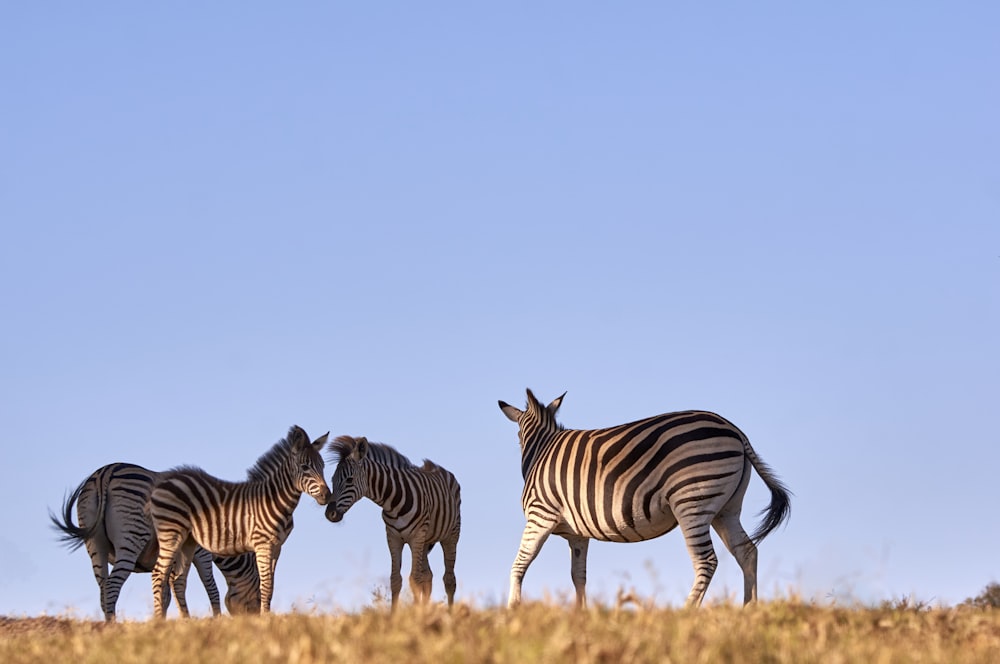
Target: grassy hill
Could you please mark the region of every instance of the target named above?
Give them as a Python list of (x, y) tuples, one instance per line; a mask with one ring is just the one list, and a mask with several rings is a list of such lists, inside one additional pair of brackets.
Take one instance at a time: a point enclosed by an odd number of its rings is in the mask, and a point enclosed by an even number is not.
[(0, 661), (10, 663), (30, 662), (119, 663), (202, 662), (277, 663), (430, 662), (441, 664), (464, 662), (673, 662), (689, 664), (700, 662), (879, 662), (1000, 662), (1000, 611), (969, 608), (931, 608), (901, 604), (876, 608), (824, 607), (790, 601), (767, 602), (748, 609), (720, 605), (697, 610), (597, 607), (583, 613), (552, 604), (531, 603), (515, 611), (457, 605), (452, 612), (439, 605), (423, 609), (404, 605), (394, 617), (380, 608), (342, 614), (294, 614), (117, 623), (113, 625), (55, 617), (0, 618)]

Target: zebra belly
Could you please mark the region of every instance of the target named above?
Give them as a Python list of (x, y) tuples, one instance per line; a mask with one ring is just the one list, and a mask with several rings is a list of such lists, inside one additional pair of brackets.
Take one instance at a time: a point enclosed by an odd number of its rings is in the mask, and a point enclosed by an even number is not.
[(653, 514), (648, 520), (643, 517), (637, 518), (631, 528), (626, 524), (620, 524), (620, 531), (627, 537), (619, 541), (632, 542), (643, 541), (659, 537), (673, 530), (679, 524), (672, 513), (668, 511)]
[(647, 518), (643, 515), (632, 515), (630, 520), (619, 514), (614, 520), (587, 524), (578, 519), (570, 512), (564, 513), (562, 522), (553, 532), (558, 535), (577, 535), (603, 541), (626, 543), (643, 541), (656, 538), (673, 530), (679, 524), (672, 512), (667, 508), (661, 511), (656, 511)]
[(234, 531), (228, 530), (218, 533), (214, 533), (214, 537), (208, 537), (209, 533), (201, 532), (201, 529), (195, 528), (192, 531), (192, 539), (199, 545), (214, 555), (233, 556), (254, 551), (253, 547), (239, 538)]

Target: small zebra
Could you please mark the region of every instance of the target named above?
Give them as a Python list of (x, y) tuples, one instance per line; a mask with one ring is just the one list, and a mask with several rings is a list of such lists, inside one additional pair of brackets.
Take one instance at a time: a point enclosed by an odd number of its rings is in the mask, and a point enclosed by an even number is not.
[(247, 481), (238, 483), (223, 481), (195, 467), (182, 467), (164, 474), (154, 486), (147, 504), (159, 544), (159, 555), (152, 572), (155, 617), (165, 617), (164, 594), (168, 572), (179, 555), (182, 561), (189, 561), (197, 544), (219, 557), (255, 552), (259, 579), (260, 613), (270, 612), (275, 566), (282, 546), (293, 529), (293, 512), (303, 492), (309, 494), (321, 505), (326, 504), (330, 492), (323, 477), (324, 462), (320, 453), (327, 440), (327, 433), (311, 443), (305, 431), (294, 425), (286, 438), (279, 441), (249, 469)]
[[(158, 549), (151, 522), (144, 512), (144, 505), (158, 473), (137, 465), (125, 463), (113, 463), (98, 469), (82, 482), (64, 502), (61, 519), (50, 512), (50, 518), (62, 541), (72, 550), (86, 546), (100, 591), (102, 608), (106, 621), (114, 621), (117, 602), (122, 586), (132, 572), (150, 573), (156, 560)], [(244, 612), (260, 605), (256, 587), (248, 593), (249, 582), (257, 580), (256, 568), (251, 575), (240, 559), (219, 558), (217, 562), (230, 585), (225, 604), (231, 613)], [(206, 589), (214, 616), (220, 613), (219, 592), (213, 575), (211, 554), (198, 547), (194, 554), (193, 562)], [(187, 618), (186, 584), (189, 568), (174, 567), (171, 574), (171, 583), (181, 614)], [(77, 508), (78, 526), (73, 523), (73, 506)]]
[[(757, 600), (757, 544), (790, 516), (790, 492), (752, 448), (746, 436), (734, 425), (715, 413), (696, 411), (669, 413), (609, 428), (592, 430), (565, 430), (554, 419), (565, 393), (544, 407), (527, 389), (527, 408), (523, 411), (499, 400), (499, 407), (508, 418), (518, 424), (524, 481), (522, 504), (527, 521), (510, 577), (509, 607), (519, 605), (524, 574), (550, 533), (565, 537), (571, 549), (571, 572), (578, 607), (585, 607), (586, 562), (589, 540), (636, 542), (659, 537), (679, 525), (695, 568), (695, 580), (685, 604), (699, 607), (718, 564), (709, 529), (713, 527), (744, 573), (744, 604)], [(748, 537), (740, 522), (742, 503), (753, 466), (772, 494), (765, 518), (752, 537)]]
[(363, 437), (340, 436), (329, 444), (331, 463), (337, 463), (331, 482), (332, 491), (325, 515), (332, 522), (339, 522), (354, 503), (364, 496), (382, 507), (391, 562), (390, 584), (392, 608), (396, 608), (402, 584), (400, 571), (403, 545), (409, 545), (412, 556), (410, 584), (414, 597), (421, 604), (430, 599), (433, 574), (428, 563), (428, 554), (436, 542), (441, 542), (445, 567), (443, 578), (449, 607), (453, 604), (456, 585), (454, 569), (460, 530), (460, 486), (452, 473), (428, 460), (418, 467), (391, 446), (370, 442)]

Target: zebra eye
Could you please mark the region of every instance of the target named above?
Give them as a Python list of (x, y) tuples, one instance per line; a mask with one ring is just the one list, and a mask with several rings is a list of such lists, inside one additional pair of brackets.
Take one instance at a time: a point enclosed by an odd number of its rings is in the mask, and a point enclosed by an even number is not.
[(302, 464), (301, 467), (302, 470), (307, 471), (311, 469), (310, 465), (308, 464)]

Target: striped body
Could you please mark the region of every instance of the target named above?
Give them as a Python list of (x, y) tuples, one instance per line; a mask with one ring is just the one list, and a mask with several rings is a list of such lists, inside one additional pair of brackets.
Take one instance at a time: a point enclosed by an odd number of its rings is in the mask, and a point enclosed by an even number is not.
[[(519, 603), (523, 575), (550, 533), (567, 538), (572, 552), (571, 572), (580, 606), (585, 606), (586, 558), (589, 539), (617, 542), (638, 542), (658, 537), (680, 526), (695, 568), (695, 581), (686, 604), (699, 606), (718, 563), (709, 530), (713, 527), (744, 572), (744, 603), (756, 600), (757, 543), (787, 518), (790, 506), (788, 490), (757, 456), (745, 435), (725, 418), (702, 410), (665, 414), (609, 428), (594, 430), (564, 430), (554, 419), (563, 397), (544, 407), (528, 389), (528, 407), (523, 411), (499, 401), (502, 412), (519, 425), (524, 485), (522, 504), (527, 520), (519, 552), (511, 571), (510, 606)], [(756, 469), (773, 495), (764, 521), (751, 539), (743, 529), (739, 519), (752, 468)]]
[(273, 589), (273, 575), (280, 549), (293, 528), (292, 514), (303, 492), (307, 493), (323, 506), (330, 492), (322, 476), (324, 465), (320, 452), (326, 441), (326, 434), (312, 444), (301, 427), (291, 427), (288, 438), (280, 441), (248, 471), (248, 481), (236, 483), (220, 480), (197, 468), (180, 468), (164, 474), (154, 485), (147, 504), (159, 545), (159, 555), (152, 573), (155, 616), (165, 616), (164, 595), (167, 572), (178, 558), (186, 564), (198, 545), (217, 556), (233, 556), (254, 552), (259, 576), (260, 613), (269, 612)]
[(432, 462), (425, 460), (423, 466), (416, 466), (391, 446), (370, 442), (363, 438), (340, 436), (329, 445), (337, 464), (331, 483), (332, 491), (326, 514), (330, 521), (339, 522), (350, 507), (362, 497), (367, 497), (382, 508), (391, 560), (390, 580), (392, 607), (396, 607), (402, 585), (401, 568), (402, 551), (404, 544), (410, 547), (412, 558), (410, 585), (417, 602), (428, 602), (431, 592), (432, 574), (427, 555), (436, 543), (441, 543), (445, 563), (444, 582), (449, 606), (453, 604), (456, 585), (454, 570), (461, 525), (460, 510), (461, 501), (459, 484), (453, 474)]
[[(50, 514), (55, 527), (62, 533), (62, 539), (73, 549), (86, 545), (100, 591), (102, 609), (108, 621), (114, 621), (117, 601), (124, 582), (132, 572), (150, 573), (156, 561), (158, 550), (151, 520), (144, 513), (144, 506), (153, 484), (161, 474), (133, 464), (115, 463), (102, 467), (89, 476), (64, 502), (62, 519)], [(244, 611), (260, 604), (255, 590), (252, 594), (244, 591), (251, 579), (256, 580), (256, 571), (250, 576), (239, 560), (219, 559), (220, 570), (226, 565), (233, 570), (227, 577), (230, 587), (226, 606), (233, 612)], [(214, 615), (220, 614), (219, 592), (213, 575), (211, 554), (198, 547), (193, 554), (193, 562), (206, 589)], [(177, 566), (171, 572), (171, 584), (182, 615), (189, 616), (186, 601), (186, 584), (189, 567)], [(74, 503), (77, 508), (78, 526), (73, 524), (72, 515)]]

